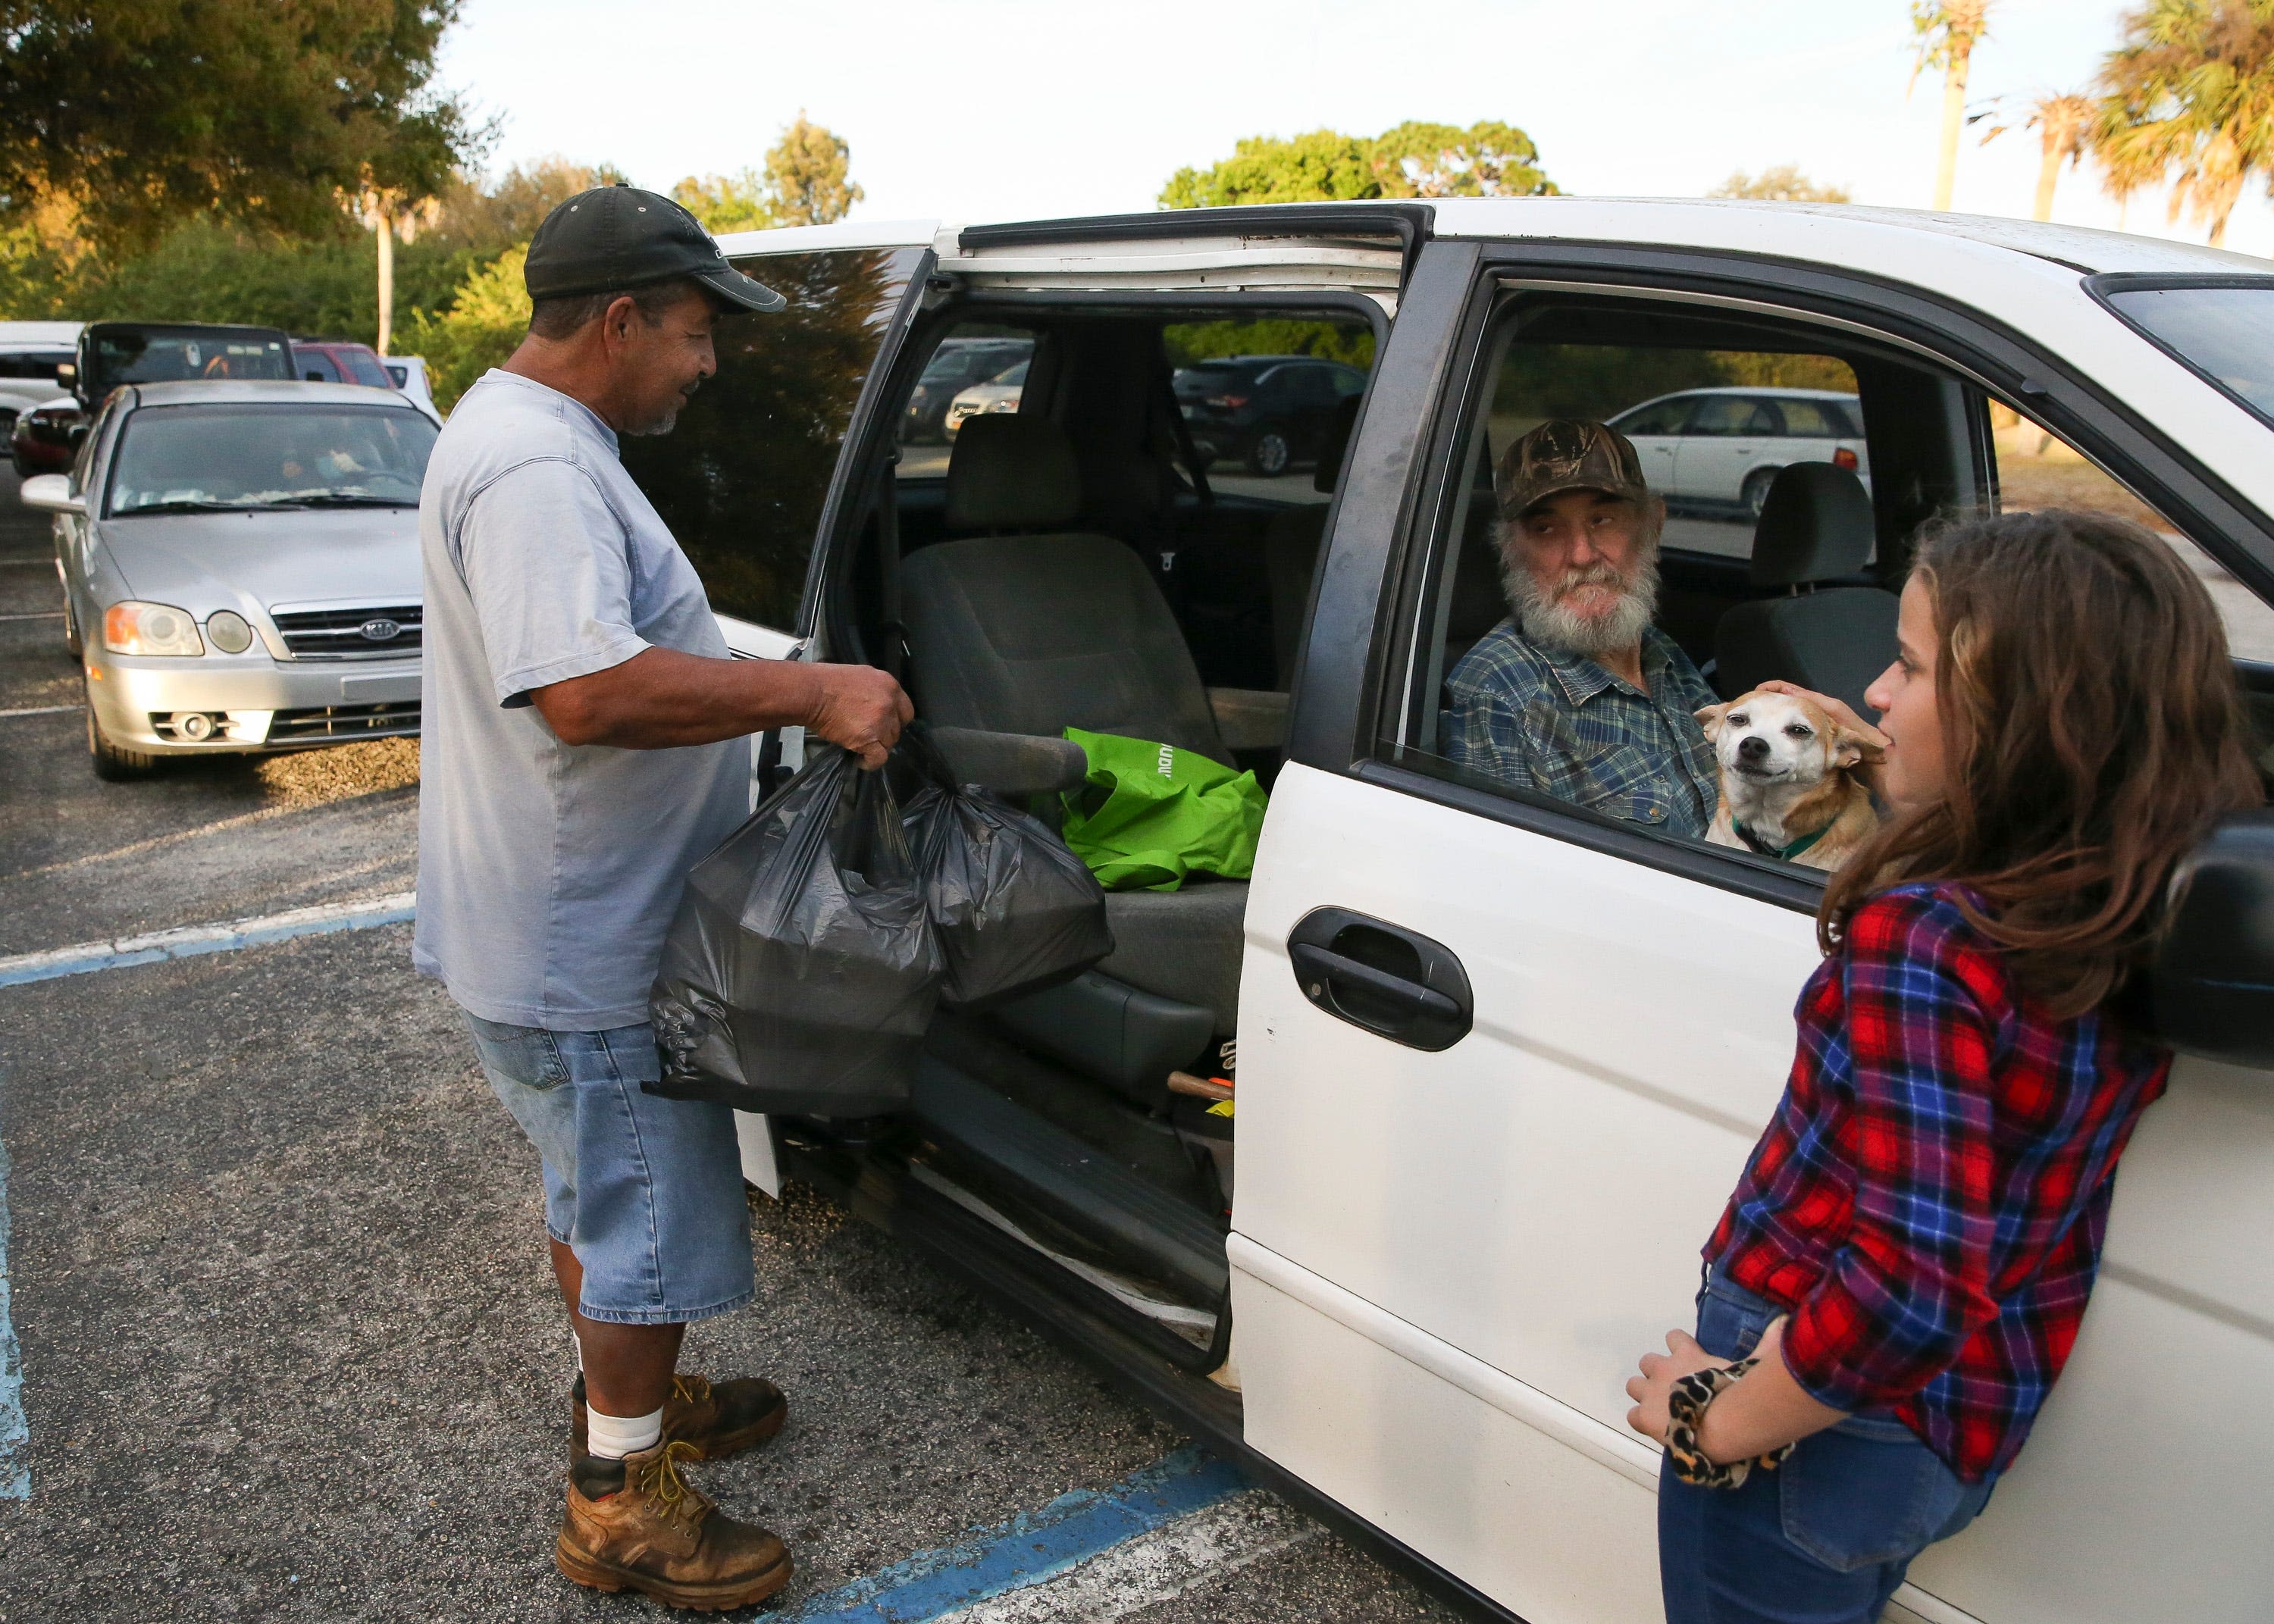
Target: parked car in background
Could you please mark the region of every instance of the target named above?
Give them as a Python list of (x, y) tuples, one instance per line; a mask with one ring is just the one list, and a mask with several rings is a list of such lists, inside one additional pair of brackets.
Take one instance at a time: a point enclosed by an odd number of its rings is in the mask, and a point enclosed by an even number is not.
[(295, 336), (291, 340), (294, 375), (308, 381), (344, 383), (386, 388), (397, 387), (380, 357), (370, 346), (358, 342)]
[(1340, 406), (1364, 391), (1366, 374), (1354, 366), (1299, 356), (1235, 356), (1200, 362), (1177, 371), (1171, 381), (1179, 409), (1204, 459), (1238, 459), (1257, 476), (1273, 477), (1286, 471), (1294, 462), (1315, 458)]
[(19, 478), (67, 470), (84, 437), (88, 419), (76, 398), (66, 394), (19, 411), (13, 420), (9, 440), (11, 462)]
[(1856, 472), (1869, 491), (1869, 471), (1860, 398), (1856, 395), (1814, 389), (1717, 387), (1689, 390), (1648, 400), (1610, 421), (1634, 443), (1649, 485), (1672, 504), (1698, 510), (1758, 516), (1778, 470), (1793, 462), (1826, 462)]
[(90, 757), (99, 778), (145, 776), (172, 756), (295, 749), (418, 732), (422, 611), (416, 503), (437, 430), (429, 416), (391, 391), (282, 380), (129, 384), (104, 402), (73, 471), (28, 479), (21, 491), (26, 506), (50, 512), (65, 597), (64, 638), (84, 664)]
[(55, 399), (64, 391), (61, 381), (64, 372), (75, 360), (75, 346), (82, 323), (56, 321), (0, 321), (0, 434), (10, 433), (20, 414)]
[(280, 329), (264, 327), (130, 321), (89, 323), (79, 335), (73, 375), (68, 381), (83, 407), (91, 411), (101, 406), (111, 390), (122, 385), (191, 380), (290, 380), (294, 376), (290, 339)]
[(1014, 413), (1019, 410), (1030, 361), (1021, 361), (1019, 365), (983, 382), (960, 392), (952, 400), (944, 423), (945, 436), (952, 441), (963, 424), (968, 417), (987, 413)]
[(434, 403), (425, 362), (422, 357), (388, 356), (380, 360), (395, 388), (406, 395), (439, 422), (440, 415)]
[(965, 388), (992, 377), (1030, 357), (1034, 349), (1031, 338), (963, 338), (943, 343), (929, 362), (902, 413), (900, 437), (906, 442), (937, 441), (945, 439), (945, 420), (954, 397)]

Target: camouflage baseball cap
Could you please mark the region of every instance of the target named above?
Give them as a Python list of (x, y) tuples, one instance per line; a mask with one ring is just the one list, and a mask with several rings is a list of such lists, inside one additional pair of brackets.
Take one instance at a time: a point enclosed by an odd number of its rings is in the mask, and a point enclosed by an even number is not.
[(1634, 447), (1623, 435), (1596, 420), (1550, 419), (1533, 427), (1511, 445), (1502, 458), (1495, 485), (1501, 515), (1517, 518), (1543, 499), (1569, 491), (1589, 490), (1638, 502), (1646, 501), (1649, 493)]

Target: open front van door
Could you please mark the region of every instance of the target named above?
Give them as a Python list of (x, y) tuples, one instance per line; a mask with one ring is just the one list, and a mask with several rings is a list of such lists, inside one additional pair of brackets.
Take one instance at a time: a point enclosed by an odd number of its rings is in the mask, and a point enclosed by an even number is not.
[[(2106, 318), (2074, 266), (1917, 233), (1898, 252), (1894, 229), (1871, 221), (1834, 251), (1879, 277), (1790, 267), (1725, 239), (1698, 254), (1621, 247), (1615, 217), (1583, 242), (1557, 203), (1555, 238), (1480, 243), (1440, 232), (1421, 254), (1367, 408), (1328, 548), (1246, 917), (1238, 1086), (1241, 1169), (1228, 1252), (1248, 1445), (1531, 1624), (1650, 1624), (1662, 1617), (1654, 1525), (1660, 1450), (1626, 1428), (1624, 1380), (1670, 1327), (1692, 1325), (1701, 1252), (1794, 1064), (1794, 1002), (1814, 967), (1821, 873), (1703, 839), (1719, 787), (1711, 750), (1686, 744), (1721, 628), (1744, 627), (1760, 608), (1742, 562), (1774, 527), (1680, 515), (1665, 528), (1643, 692), (1629, 685), (1618, 723), (1571, 721), (1611, 680), (1589, 661), (1528, 665), (1504, 587), (1491, 467), (1518, 434), (1548, 417), (1614, 418), (1680, 383), (1791, 380), (1858, 400), (1871, 445), (1870, 514), (1836, 535), (1839, 583), (1791, 601), (1855, 619), (1795, 650), (1884, 670), (1912, 538), (1935, 514), (2025, 507), (2041, 428), (2106, 474), (2090, 503), (2139, 512), (2209, 579), (2263, 726), (2274, 528), (2233, 492), (2264, 486), (2266, 429)], [(2263, 1072), (2183, 1056), (2121, 1163), (2097, 1286), (2061, 1380), (1981, 1518), (1919, 1557), (1885, 1615), (1901, 1624), (2073, 1624), (2076, 1620), (2261, 1620), (2274, 1586), (2262, 1477), (2274, 1429), (2234, 1395), (2274, 1383), (2274, 1284), (2263, 1239), (2274, 1217), (2274, 1128)]]
[[(715, 330), (719, 370), (688, 404), (671, 434), (625, 440), (623, 462), (697, 568), (731, 651), (743, 658), (816, 658), (803, 612), (809, 563), (834, 507), (847, 500), (840, 454), (862, 401), (877, 389), (922, 293), (936, 221), (778, 229), (731, 235), (719, 244), (733, 266), (787, 297), (783, 312), (722, 318)], [(787, 728), (761, 735), (753, 754), (752, 805), (802, 762), (802, 728)], [(776, 1196), (781, 1184), (765, 1119), (736, 1113), (745, 1177)]]

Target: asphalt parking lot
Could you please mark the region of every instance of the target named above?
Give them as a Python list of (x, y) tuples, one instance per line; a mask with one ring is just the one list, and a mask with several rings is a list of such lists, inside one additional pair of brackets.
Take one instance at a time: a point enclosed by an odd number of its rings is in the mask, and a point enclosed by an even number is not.
[[(0, 1356), (12, 1320), (26, 1435), (11, 1437), (10, 1369), (0, 1357), (0, 1620), (565, 1620), (661, 1616), (645, 1601), (578, 1591), (552, 1569), (573, 1356), (546, 1269), (533, 1158), (482, 1082), (450, 1004), (408, 966), (408, 927), (395, 924), (0, 988)], [(754, 1208), (759, 1303), (689, 1337), (690, 1368), (772, 1373), (791, 1395), (791, 1425), (765, 1451), (704, 1469), (697, 1480), (728, 1509), (778, 1529), (800, 1568), (778, 1612), (829, 1618), (929, 1551), (991, 1539), (1006, 1522), (1176, 1460), (1186, 1440), (1043, 1339), (817, 1196), (795, 1186)], [(417, 748), (396, 741), (258, 762), (201, 763), (144, 784), (102, 785), (87, 766), (77, 664), (64, 650), (46, 533), (0, 473), (0, 957), (404, 891), (414, 878)], [(967, 1619), (1127, 1618), (1154, 1624), (1453, 1618), (1454, 1614), (1290, 1507), (1250, 1488), (1068, 1574), (956, 1613)]]

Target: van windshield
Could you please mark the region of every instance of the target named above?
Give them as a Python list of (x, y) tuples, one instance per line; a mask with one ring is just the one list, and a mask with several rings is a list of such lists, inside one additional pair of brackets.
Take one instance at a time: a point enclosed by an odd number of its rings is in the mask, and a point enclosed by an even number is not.
[(2274, 280), (2249, 285), (2112, 288), (2105, 296), (2109, 304), (2127, 321), (2174, 353), (2263, 417), (2274, 422)]
[(415, 508), (437, 431), (425, 415), (408, 409), (246, 404), (147, 407), (128, 418), (113, 466), (108, 511), (111, 517), (173, 512), (317, 507)]

